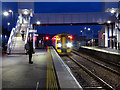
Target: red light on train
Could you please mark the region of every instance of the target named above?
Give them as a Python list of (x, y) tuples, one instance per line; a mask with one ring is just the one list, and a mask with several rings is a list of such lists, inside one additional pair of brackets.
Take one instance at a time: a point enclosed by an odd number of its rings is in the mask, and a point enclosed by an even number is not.
[(44, 38), (47, 40), (50, 38), (47, 36)]
[(71, 26), (73, 25), (71, 24), (70, 24)]
[(69, 37), (72, 41), (73, 37), (74, 36), (68, 36), (68, 39)]
[(53, 37), (52, 40), (56, 40), (56, 37)]

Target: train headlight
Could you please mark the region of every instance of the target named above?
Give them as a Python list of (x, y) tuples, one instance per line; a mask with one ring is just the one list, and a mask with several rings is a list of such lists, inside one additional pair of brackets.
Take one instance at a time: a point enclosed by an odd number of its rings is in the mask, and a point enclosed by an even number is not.
[(72, 47), (72, 43), (67, 43), (67, 47), (71, 48)]
[(57, 46), (60, 47), (62, 46), (61, 43), (58, 43)]

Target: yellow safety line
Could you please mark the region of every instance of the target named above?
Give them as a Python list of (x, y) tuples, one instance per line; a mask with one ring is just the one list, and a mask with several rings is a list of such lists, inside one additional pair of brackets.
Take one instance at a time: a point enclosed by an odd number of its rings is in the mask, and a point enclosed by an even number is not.
[(57, 80), (56, 77), (55, 73), (52, 59), (49, 47), (48, 46), (47, 58), (48, 56), (47, 67), (47, 90), (52, 90), (50, 89), (55, 90), (53, 89), (58, 90)]

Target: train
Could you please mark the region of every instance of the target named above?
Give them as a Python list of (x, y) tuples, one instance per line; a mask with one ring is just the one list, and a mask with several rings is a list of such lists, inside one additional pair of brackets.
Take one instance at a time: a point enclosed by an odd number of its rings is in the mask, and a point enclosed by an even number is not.
[(73, 47), (72, 42), (73, 36), (65, 33), (60, 34), (56, 35), (52, 38), (52, 44), (56, 50), (60, 55), (66, 55), (70, 53), (72, 49), (72, 45)]

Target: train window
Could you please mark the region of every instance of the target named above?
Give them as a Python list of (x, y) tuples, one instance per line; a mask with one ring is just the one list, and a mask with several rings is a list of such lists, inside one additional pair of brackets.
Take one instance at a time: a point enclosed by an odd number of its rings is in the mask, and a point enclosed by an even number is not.
[(59, 41), (58, 39), (57, 43), (61, 43), (60, 39)]

